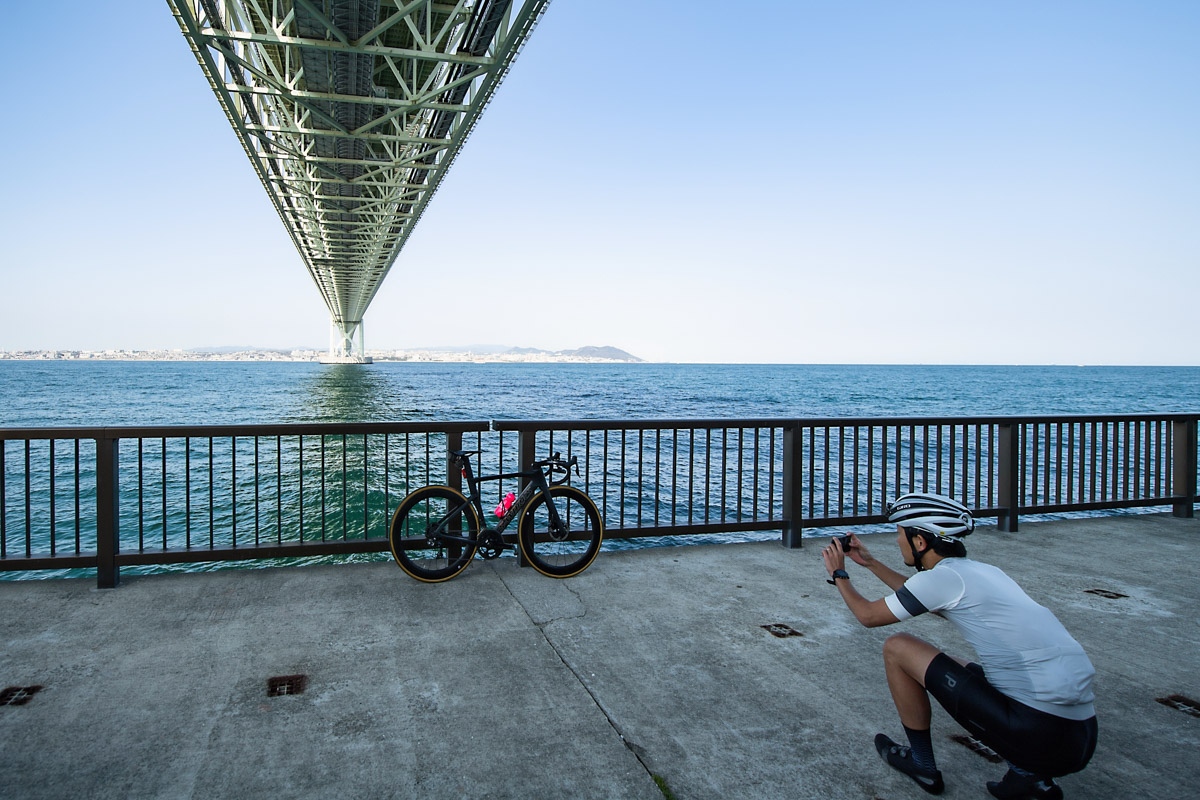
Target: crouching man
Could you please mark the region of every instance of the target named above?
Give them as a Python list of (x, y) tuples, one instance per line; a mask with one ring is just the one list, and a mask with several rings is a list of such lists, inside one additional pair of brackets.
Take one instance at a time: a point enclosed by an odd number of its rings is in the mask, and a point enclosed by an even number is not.
[(945, 496), (909, 493), (888, 506), (888, 521), (898, 523), (897, 542), (905, 564), (918, 570), (909, 579), (875, 560), (854, 534), (847, 538), (849, 559), (865, 567), (895, 592), (888, 597), (870, 602), (853, 587), (844, 567), (846, 554), (838, 539), (823, 550), (824, 564), (845, 603), (865, 627), (888, 625), (932, 611), (953, 622), (978, 655), (977, 664), (943, 654), (936, 646), (906, 633), (893, 634), (884, 644), (884, 664), (889, 687), (909, 744), (902, 747), (881, 732), (875, 739), (875, 747), (884, 761), (932, 794), (942, 793), (945, 783), (935, 761), (930, 732), (931, 717), (930, 694), (971, 734), (1009, 761), (1009, 770), (1000, 781), (987, 782), (988, 791), (997, 798), (1031, 798), (1056, 800), (1064, 795), (1052, 778), (1083, 770), (1093, 754), (1097, 737), (1092, 688), (1093, 666), (1082, 648), (1050, 611), (1032, 600), (1001, 569), (966, 558), (966, 549), (960, 538), (974, 530), (974, 521), (965, 506)]

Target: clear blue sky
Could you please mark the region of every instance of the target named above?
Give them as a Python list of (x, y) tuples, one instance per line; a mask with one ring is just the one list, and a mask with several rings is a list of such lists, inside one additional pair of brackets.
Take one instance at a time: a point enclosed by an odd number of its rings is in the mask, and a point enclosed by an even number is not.
[[(748, 5), (680, 0), (616, 5), (593, 0), (555, 0), (402, 252), (366, 317), (368, 348), (496, 343), (557, 349), (607, 343), (652, 360), (768, 362), (1199, 364), (1198, 263), (1200, 240), (1200, 2), (1147, 0), (1067, 2), (820, 2), (773, 0)], [(329, 326), (324, 306), (164, 2), (68, 2), (7, 7), (0, 60), (9, 90), (0, 141), (5, 160), (0, 219), (0, 349), (326, 345)]]

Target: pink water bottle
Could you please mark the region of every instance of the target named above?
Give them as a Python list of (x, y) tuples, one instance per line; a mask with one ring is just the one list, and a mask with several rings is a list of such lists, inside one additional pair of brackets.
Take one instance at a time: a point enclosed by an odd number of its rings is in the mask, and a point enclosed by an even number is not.
[(512, 506), (515, 500), (515, 494), (511, 492), (506, 495), (501, 503), (497, 505), (494, 511), (495, 515), (502, 518), (505, 514)]

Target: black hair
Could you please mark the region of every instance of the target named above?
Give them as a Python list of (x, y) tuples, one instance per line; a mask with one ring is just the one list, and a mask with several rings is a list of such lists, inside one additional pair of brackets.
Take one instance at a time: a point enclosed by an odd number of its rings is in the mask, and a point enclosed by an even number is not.
[(909, 540), (915, 535), (921, 535), (929, 547), (924, 552), (931, 550), (938, 556), (947, 557), (966, 557), (967, 551), (964, 543), (959, 539), (947, 540), (915, 527), (903, 527)]

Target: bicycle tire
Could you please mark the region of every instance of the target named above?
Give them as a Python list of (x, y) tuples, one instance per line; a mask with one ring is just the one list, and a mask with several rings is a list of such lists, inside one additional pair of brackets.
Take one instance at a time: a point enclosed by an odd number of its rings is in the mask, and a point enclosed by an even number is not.
[(476, 545), (456, 542), (429, 541), (425, 533), (444, 524), (455, 525), (456, 519), (465, 521), (465, 525), (459, 522), (459, 530), (472, 540), (476, 541), (481, 527), (476, 509), (462, 493), (450, 487), (431, 485), (416, 490), (405, 497), (394, 514), (389, 531), (389, 542), (393, 557), (402, 570), (415, 579), (431, 583), (445, 581), (462, 572), (470, 562), (476, 551)]
[(563, 485), (550, 487), (549, 492), (561, 519), (569, 528), (566, 540), (556, 540), (550, 536), (550, 518), (545, 508), (546, 495), (538, 494), (524, 507), (519, 523), (519, 542), (522, 554), (533, 568), (547, 577), (567, 578), (578, 574), (588, 567), (598, 554), (603, 537), (603, 522), (593, 501), (582, 491), (575, 487)]

